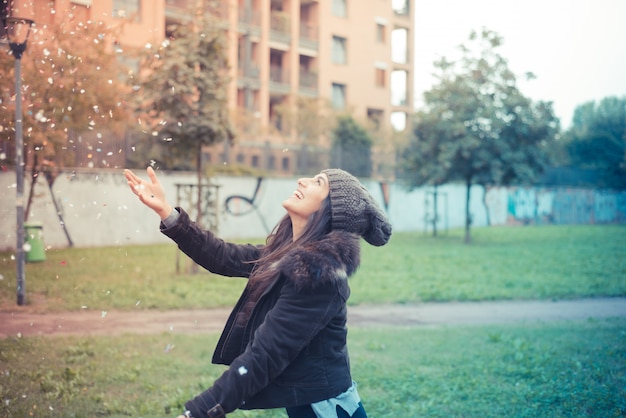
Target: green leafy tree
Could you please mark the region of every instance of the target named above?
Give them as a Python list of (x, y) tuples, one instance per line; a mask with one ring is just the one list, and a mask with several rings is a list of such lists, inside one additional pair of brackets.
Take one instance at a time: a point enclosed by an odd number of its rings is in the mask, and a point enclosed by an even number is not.
[(596, 104), (592, 101), (578, 106), (575, 110), (572, 126), (564, 135), (567, 150), (573, 167), (581, 169), (594, 171), (597, 175), (595, 186), (620, 189), (626, 188), (626, 97), (606, 97)]
[[(32, 35), (22, 61), (24, 125), (25, 141), (28, 153), (55, 160), (58, 165), (73, 164), (72, 151), (74, 145), (69, 142), (70, 134), (78, 132), (120, 132), (126, 121), (124, 99), (128, 88), (119, 80), (122, 68), (117, 61), (112, 48), (116, 34), (101, 22), (81, 22), (65, 21), (59, 24), (38, 28)], [(8, 136), (12, 130), (15, 116), (14, 85), (7, 82), (14, 77), (2, 77), (1, 92), (0, 122), (3, 127), (2, 133)], [(3, 52), (0, 56), (0, 64), (4, 69), (13, 64), (13, 57)]]
[[(34, 188), (41, 171), (45, 172), (51, 187), (56, 169), (76, 165), (75, 152), (79, 144), (73, 139), (82, 134), (96, 138), (100, 144), (105, 143), (121, 132), (126, 121), (125, 99), (127, 88), (120, 80), (121, 67), (117, 61), (112, 47), (117, 34), (101, 22), (78, 22), (68, 19), (57, 24), (37, 28), (31, 35), (26, 52), (22, 58), (24, 149), (27, 164), (31, 170), (31, 183), (26, 212), (27, 218), (32, 201)], [(0, 68), (4, 69), (0, 82), (0, 135), (3, 143), (12, 143), (14, 134), (15, 107), (14, 76), (12, 66), (14, 58), (3, 51), (0, 55)], [(106, 155), (97, 161), (99, 165), (106, 165)]]
[(157, 48), (149, 48), (140, 65), (141, 71), (137, 79), (133, 81), (138, 91), (136, 109), (143, 135), (141, 139), (150, 151), (145, 157), (163, 162), (166, 168), (186, 167), (185, 162), (194, 159), (200, 185), (202, 177), (201, 147), (233, 139), (234, 134), (231, 128), (227, 103), (228, 69), (225, 33), (208, 16), (194, 20), (194, 24), (178, 27), (174, 30), (172, 39), (165, 41)]
[(345, 115), (338, 118), (336, 127), (333, 132), (333, 143), (331, 161), (331, 166), (341, 167), (356, 176), (363, 177), (370, 177), (372, 173), (372, 151), (373, 140), (367, 130), (356, 122), (351, 116)]
[(551, 103), (533, 102), (522, 94), (516, 86), (516, 76), (509, 68), (506, 59), (496, 51), (502, 43), (502, 38), (492, 31), (484, 30), (480, 33), (472, 32), (469, 39), (470, 47), (464, 45), (460, 47), (461, 57), (454, 62), (444, 58), (434, 64), (437, 70), (438, 83), (424, 94), (425, 107), (416, 113), (411, 137), (400, 158), (402, 170), (413, 188), (427, 184), (437, 186), (453, 181), (461, 181), (466, 185), (465, 242), (470, 242), (471, 214), (469, 208), (471, 186), (477, 184), (482, 186), (532, 182), (543, 170), (548, 163), (547, 144), (554, 140), (559, 130), (559, 121), (554, 115)]

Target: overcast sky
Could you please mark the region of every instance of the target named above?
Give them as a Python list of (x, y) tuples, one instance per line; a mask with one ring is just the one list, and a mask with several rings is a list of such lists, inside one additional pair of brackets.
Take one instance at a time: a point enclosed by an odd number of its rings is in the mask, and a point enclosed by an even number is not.
[(535, 100), (553, 101), (556, 116), (560, 118), (562, 127), (570, 127), (574, 109), (579, 105), (592, 100), (598, 101), (607, 96), (626, 96), (626, 0), (414, 0), (416, 23), (415, 31), (416, 41), (415, 71), (416, 107), (422, 103), (422, 93), (430, 88), (434, 69), (432, 63), (442, 56), (453, 57), (457, 45), (466, 42), (472, 29), (479, 30), (484, 27), (503, 36), (504, 44), (500, 49), (501, 55), (508, 59), (510, 69), (520, 75), (526, 72), (533, 72), (537, 78), (527, 83), (519, 77), (518, 86), (523, 94)]

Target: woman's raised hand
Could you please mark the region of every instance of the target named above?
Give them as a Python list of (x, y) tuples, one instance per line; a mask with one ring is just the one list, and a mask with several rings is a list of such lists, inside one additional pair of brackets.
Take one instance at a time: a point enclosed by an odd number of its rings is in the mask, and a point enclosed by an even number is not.
[(132, 192), (139, 197), (140, 201), (153, 210), (159, 215), (161, 219), (165, 219), (172, 211), (173, 209), (166, 200), (164, 191), (152, 167), (148, 167), (147, 172), (150, 182), (143, 180), (132, 172), (131, 170), (125, 169), (124, 171), (124, 175)]

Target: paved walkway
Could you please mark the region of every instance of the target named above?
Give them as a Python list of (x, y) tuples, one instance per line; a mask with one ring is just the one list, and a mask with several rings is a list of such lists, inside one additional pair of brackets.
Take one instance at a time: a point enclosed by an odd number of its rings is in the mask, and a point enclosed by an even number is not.
[[(349, 327), (421, 326), (468, 325), (568, 320), (582, 320), (591, 318), (626, 317), (626, 298), (593, 298), (586, 299), (551, 301), (511, 301), (444, 303), (428, 303), (412, 305), (364, 305), (349, 307)], [(221, 330), (231, 309), (155, 311), (140, 310), (134, 311), (94, 311), (86, 310), (75, 312), (36, 314), (17, 306), (0, 312), (0, 338), (13, 336), (52, 335), (97, 335), (148, 334), (168, 332), (186, 333), (217, 332)]]

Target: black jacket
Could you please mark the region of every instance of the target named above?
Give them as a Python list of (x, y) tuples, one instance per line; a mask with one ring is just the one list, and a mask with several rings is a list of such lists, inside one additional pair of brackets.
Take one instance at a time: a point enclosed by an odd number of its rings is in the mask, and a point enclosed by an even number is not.
[[(236, 409), (262, 409), (303, 405), (334, 397), (347, 390), (352, 384), (346, 341), (347, 300), (350, 294), (348, 279), (360, 265), (360, 243), (357, 235), (341, 231), (333, 231), (319, 240), (293, 249), (272, 267), (276, 273), (276, 279), (260, 297), (245, 325), (237, 325), (237, 315), (246, 304), (249, 290), (245, 289), (228, 319), (213, 356), (213, 363), (231, 365), (209, 389), (186, 404), (189, 410), (202, 412), (203, 416), (219, 417)], [(248, 277), (263, 247), (252, 245), (239, 245), (225, 242), (208, 231), (201, 230), (184, 211), (179, 209), (181, 215), (175, 225), (166, 229), (162, 223), (162, 232), (176, 242), (179, 248), (199, 265), (216, 274), (234, 277)]]

